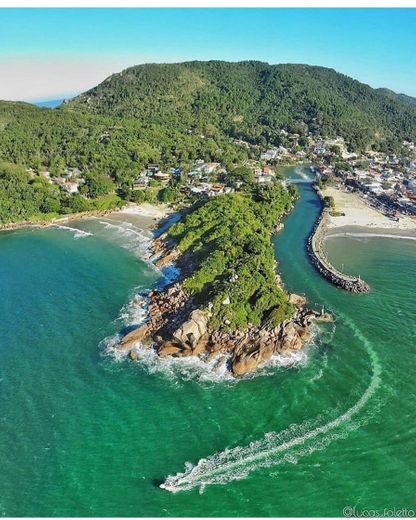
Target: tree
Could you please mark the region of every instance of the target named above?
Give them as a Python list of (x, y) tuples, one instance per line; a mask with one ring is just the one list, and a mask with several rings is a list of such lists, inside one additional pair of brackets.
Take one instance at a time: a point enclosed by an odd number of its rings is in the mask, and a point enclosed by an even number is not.
[(114, 191), (115, 186), (112, 180), (105, 176), (91, 173), (86, 176), (85, 181), (86, 185), (88, 188), (88, 193), (91, 198), (96, 198), (100, 196), (106, 195)]
[(159, 191), (158, 198), (161, 202), (166, 203), (171, 203), (176, 201), (180, 192), (176, 189), (171, 187), (166, 187)]
[(254, 174), (253, 172), (249, 167), (245, 166), (239, 166), (230, 171), (229, 174), (229, 179), (233, 181), (239, 181), (244, 183), (245, 184), (253, 184), (254, 182)]

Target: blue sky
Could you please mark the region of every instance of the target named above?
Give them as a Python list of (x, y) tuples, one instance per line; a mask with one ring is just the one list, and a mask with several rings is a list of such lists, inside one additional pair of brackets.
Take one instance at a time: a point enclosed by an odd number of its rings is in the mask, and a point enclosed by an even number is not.
[(112, 73), (132, 65), (147, 62), (171, 62), (198, 59), (221, 59), (234, 61), (252, 59), (276, 63), (305, 63), (331, 67), (375, 87), (387, 87), (416, 97), (416, 9), (282, 9), (143, 9), (0, 9), (0, 99), (34, 100), (66, 97), (90, 88)]

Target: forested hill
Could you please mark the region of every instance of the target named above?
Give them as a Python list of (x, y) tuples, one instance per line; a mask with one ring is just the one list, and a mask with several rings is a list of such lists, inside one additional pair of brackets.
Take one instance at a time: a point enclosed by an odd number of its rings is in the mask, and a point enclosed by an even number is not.
[(296, 132), (312, 131), (325, 135), (341, 135), (355, 148), (361, 148), (392, 138), (407, 138), (416, 139), (416, 107), (399, 95), (393, 96), (384, 89), (374, 89), (333, 70), (321, 67), (291, 64), (277, 65), (251, 61), (235, 63), (210, 61), (173, 64), (149, 64), (132, 67), (109, 77), (104, 82), (66, 104), (66, 109), (98, 114), (138, 118), (148, 123), (172, 124), (182, 127), (196, 128), (208, 134), (220, 131), (229, 135), (259, 142), (277, 139), (281, 127)]
[(383, 94), (392, 99), (400, 100), (400, 101), (416, 106), (416, 97), (409, 96), (405, 94), (402, 93), (398, 94), (395, 92), (389, 89), (385, 88), (381, 88), (377, 89), (378, 92)]

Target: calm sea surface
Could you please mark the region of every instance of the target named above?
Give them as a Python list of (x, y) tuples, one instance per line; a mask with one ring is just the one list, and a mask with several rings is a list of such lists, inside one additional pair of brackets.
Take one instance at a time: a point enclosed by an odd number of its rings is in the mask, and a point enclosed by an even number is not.
[[(82, 231), (64, 229), (22, 230), (0, 234), (0, 513), (5, 516), (341, 516), (345, 506), (363, 509), (416, 509), (416, 405), (415, 400), (416, 298), (416, 242), (379, 238), (333, 238), (326, 242), (333, 263), (351, 273), (359, 273), (372, 286), (372, 293), (355, 296), (332, 287), (315, 272), (305, 255), (304, 242), (319, 212), (318, 200), (309, 183), (299, 184), (302, 196), (275, 243), (280, 272), (288, 290), (306, 294), (311, 305), (328, 310), (336, 317), (336, 324), (323, 327), (309, 350), (289, 369), (281, 359), (258, 375), (235, 383), (190, 361), (187, 366), (168, 361), (161, 362), (144, 352), (137, 363), (113, 357), (110, 347), (118, 330), (140, 321), (143, 309), (128, 305), (135, 294), (161, 281), (161, 275), (141, 259), (148, 243), (145, 236), (127, 224), (115, 229), (109, 221), (95, 219), (73, 225)], [(166, 477), (182, 471), (185, 475), (174, 480), (181, 491), (173, 494), (157, 487)], [(305, 171), (291, 170), (291, 177), (305, 177)]]

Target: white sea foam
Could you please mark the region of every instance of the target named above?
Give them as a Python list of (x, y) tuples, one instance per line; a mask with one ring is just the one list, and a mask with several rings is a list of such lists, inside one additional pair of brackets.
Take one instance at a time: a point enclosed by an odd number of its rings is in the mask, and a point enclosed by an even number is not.
[[(231, 382), (236, 383), (242, 380), (269, 375), (278, 368), (293, 368), (306, 365), (309, 359), (309, 349), (314, 346), (313, 339), (309, 346), (300, 351), (274, 355), (262, 365), (260, 365), (256, 371), (238, 379), (234, 377), (228, 367), (231, 357), (231, 353), (221, 353), (209, 361), (196, 356), (183, 357), (177, 358), (169, 356), (163, 358), (158, 355), (155, 349), (138, 341), (133, 346), (137, 356), (135, 361), (150, 374), (159, 374), (172, 380), (196, 380), (202, 383), (209, 382)], [(139, 292), (121, 309), (117, 322), (124, 328), (137, 327), (144, 323), (148, 317), (148, 303), (146, 297)], [(122, 335), (118, 333), (106, 338), (101, 342), (100, 346), (104, 353), (111, 356), (117, 361), (123, 361), (127, 354), (118, 348)]]
[(111, 222), (107, 220), (99, 220), (99, 223), (105, 227), (106, 229), (114, 232), (114, 238), (120, 246), (133, 252), (138, 257), (147, 261), (150, 257), (152, 238), (151, 233), (137, 228), (130, 223), (122, 221), (117, 223)]
[(348, 410), (322, 425), (318, 425), (320, 421), (318, 417), (315, 421), (307, 421), (300, 425), (294, 425), (278, 433), (274, 432), (266, 433), (263, 438), (248, 445), (225, 450), (202, 459), (194, 466), (188, 462), (185, 466), (185, 471), (172, 476), (168, 476), (165, 481), (160, 487), (171, 492), (186, 491), (198, 486), (201, 493), (207, 484), (225, 484), (231, 481), (246, 478), (250, 472), (263, 467), (269, 467), (287, 462), (296, 463), (299, 458), (303, 456), (325, 448), (328, 444), (341, 437), (345, 437), (351, 431), (356, 429), (362, 424), (362, 420), (351, 421), (367, 404), (380, 384), (381, 369), (377, 356), (370, 343), (355, 326), (344, 316), (344, 321), (348, 324), (367, 352), (371, 361), (372, 375), (369, 385), (359, 399)]
[(52, 224), (52, 226), (63, 230), (68, 230), (74, 233), (74, 238), (76, 238), (76, 239), (94, 235), (92, 233), (85, 231), (81, 229), (75, 228), (68, 226), (60, 225), (56, 224)]
[(414, 236), (383, 233), (363, 233), (347, 232), (342, 233), (336, 233), (326, 236), (326, 239), (342, 237), (361, 238), (385, 238), (400, 239), (411, 240), (415, 241), (416, 237)]
[(291, 178), (287, 179), (289, 182), (294, 183), (313, 183), (314, 179), (309, 176), (305, 171), (306, 170), (302, 167), (298, 167), (294, 170), (297, 176), (296, 178)]

